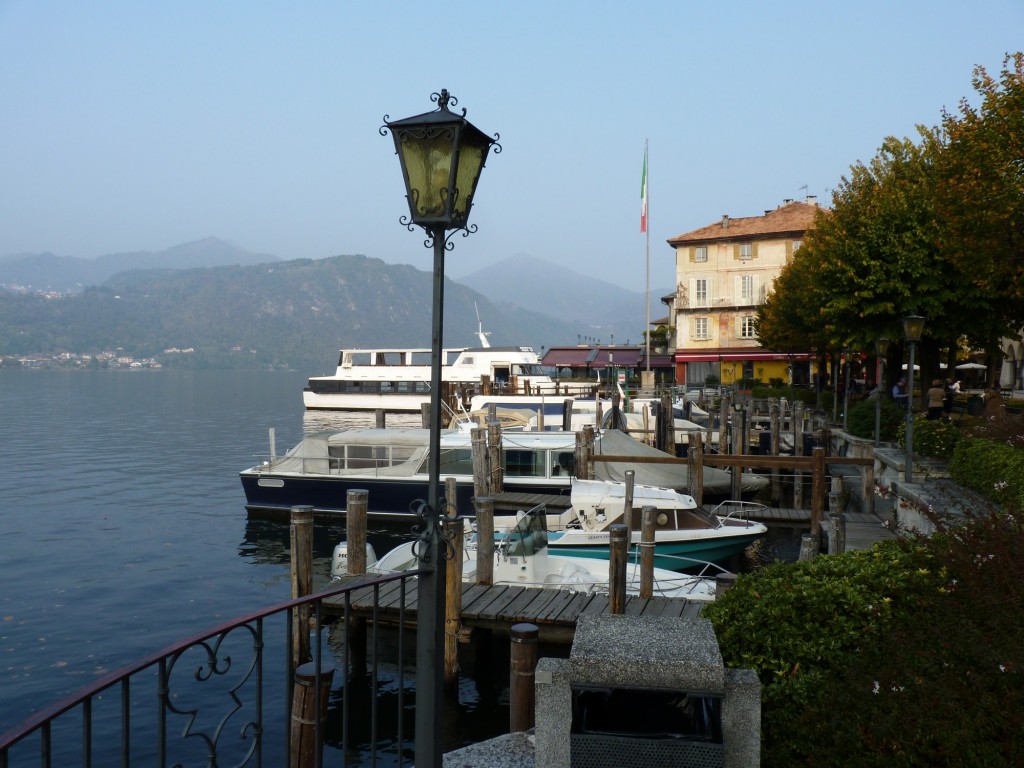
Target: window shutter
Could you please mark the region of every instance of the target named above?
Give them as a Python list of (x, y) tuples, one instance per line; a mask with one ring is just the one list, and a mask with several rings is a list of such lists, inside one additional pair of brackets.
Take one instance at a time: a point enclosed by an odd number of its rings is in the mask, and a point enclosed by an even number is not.
[(709, 307), (709, 308), (713, 306), (713, 300), (714, 296), (713, 287), (713, 278), (709, 277), (708, 276), (706, 284), (706, 302), (705, 306)]
[(740, 248), (739, 244), (732, 244), (733, 260), (740, 260)]
[(754, 241), (751, 245), (751, 258), (756, 259), (758, 255), (758, 243)]
[(738, 315), (735, 320), (735, 334), (736, 338), (742, 338), (743, 320), (743, 315)]
[(696, 249), (692, 246), (687, 248), (690, 262), (696, 262)]
[(690, 277), (689, 282), (688, 307), (694, 308), (697, 306), (696, 285), (696, 280)]
[(742, 276), (734, 276), (734, 305), (741, 305), (744, 301), (742, 291)]
[(788, 263), (791, 259), (793, 254), (793, 242), (790, 238), (785, 241), (785, 258)]
[(750, 299), (750, 304), (756, 304), (764, 302), (761, 297), (759, 279), (760, 275), (752, 275), (752, 289)]

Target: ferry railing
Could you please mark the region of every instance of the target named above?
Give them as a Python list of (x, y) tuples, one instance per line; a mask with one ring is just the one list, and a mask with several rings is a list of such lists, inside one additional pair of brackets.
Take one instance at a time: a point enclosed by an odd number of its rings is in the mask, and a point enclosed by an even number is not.
[[(414, 752), (414, 728), (407, 727), (406, 668), (414, 665), (415, 643), (406, 643), (408, 580), (426, 572), (415, 569), (398, 574), (370, 577), (303, 598), (297, 598), (226, 622), (185, 639), (108, 674), (29, 718), (0, 736), (0, 768), (28, 765), (50, 766), (173, 765), (293, 766), (411, 764)], [(353, 612), (353, 593), (373, 595), (369, 638), (360, 638)], [(308, 614), (311, 643), (305, 664), (296, 659), (296, 630)], [(383, 628), (379, 620), (382, 590), (389, 595), (389, 616), (394, 616), (394, 628)], [(324, 604), (331, 598), (341, 645), (325, 621)], [(332, 659), (340, 663), (342, 681), (334, 680)], [(324, 741), (333, 749), (326, 763), (322, 754)], [(306, 762), (293, 760), (300, 751)]]

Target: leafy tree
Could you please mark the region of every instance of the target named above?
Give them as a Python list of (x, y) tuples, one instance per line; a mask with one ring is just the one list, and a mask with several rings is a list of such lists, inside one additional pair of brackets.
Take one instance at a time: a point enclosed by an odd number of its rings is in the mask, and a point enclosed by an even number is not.
[(963, 329), (975, 344), (993, 350), (1000, 335), (1012, 333), (1024, 325), (1024, 52), (1006, 56), (998, 81), (979, 66), (974, 70), (973, 87), (983, 100), (976, 109), (964, 98), (956, 113), (944, 112), (942, 122), (945, 144), (937, 165), (937, 211), (943, 222), (942, 252), (945, 259), (957, 266), (957, 273), (966, 277), (976, 301), (974, 321)]

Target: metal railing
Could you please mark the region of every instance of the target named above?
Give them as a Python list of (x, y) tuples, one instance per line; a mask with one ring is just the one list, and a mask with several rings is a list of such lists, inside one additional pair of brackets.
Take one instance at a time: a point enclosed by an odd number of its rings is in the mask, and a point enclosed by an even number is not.
[[(368, 577), (355, 583), (289, 601), (237, 618), (185, 639), (108, 674), (0, 735), (0, 768), (28, 765), (52, 766), (175, 765), (242, 766), (323, 765), (323, 743), (332, 748), (328, 765), (411, 765), (415, 735), (407, 720), (405, 696), (412, 683), (404, 671), (414, 665), (415, 644), (405, 642), (407, 580), (425, 573), (417, 570), (392, 575)], [(373, 592), (372, 613), (365, 623), (353, 618), (353, 592)], [(389, 609), (395, 628), (384, 628), (378, 620), (381, 593), (384, 588), (395, 600)], [(324, 602), (332, 597), (334, 623), (325, 623)], [(307, 621), (310, 640), (306, 658), (301, 630)], [(333, 677), (334, 662), (341, 668), (340, 679)], [(292, 760), (299, 751), (306, 753), (302, 763)]]

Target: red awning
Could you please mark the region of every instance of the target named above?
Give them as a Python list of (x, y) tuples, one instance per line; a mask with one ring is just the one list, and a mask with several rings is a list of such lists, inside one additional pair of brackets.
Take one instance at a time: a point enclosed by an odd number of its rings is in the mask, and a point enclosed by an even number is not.
[(740, 351), (734, 350), (718, 352), (701, 351), (697, 352), (677, 352), (675, 356), (675, 363), (688, 362), (721, 362), (756, 361), (776, 361), (787, 362), (793, 360), (798, 360), (802, 361), (810, 359), (810, 355), (806, 353), (787, 354), (755, 349), (748, 351)]
[(570, 347), (568, 348), (554, 348), (550, 349), (545, 353), (541, 362), (543, 366), (556, 367), (586, 367), (587, 361), (593, 350), (587, 347)]

